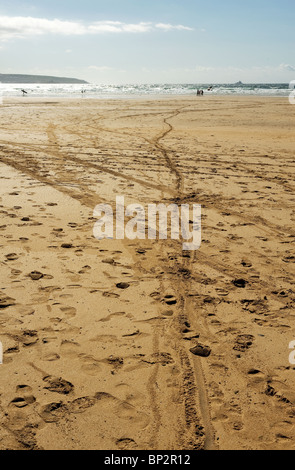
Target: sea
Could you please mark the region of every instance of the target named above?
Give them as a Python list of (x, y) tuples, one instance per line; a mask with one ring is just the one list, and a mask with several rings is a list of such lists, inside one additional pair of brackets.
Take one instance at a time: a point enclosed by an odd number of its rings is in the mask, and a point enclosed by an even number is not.
[(94, 99), (138, 98), (143, 97), (172, 96), (191, 96), (196, 95), (198, 90), (204, 90), (204, 95), (223, 96), (227, 95), (234, 96), (289, 97), (291, 91), (288, 83), (264, 84), (244, 84), (240, 82), (233, 84), (148, 84), (131, 84), (121, 85), (99, 84), (87, 84), (83, 85), (77, 84), (0, 84), (0, 97), (17, 97), (22, 96), (22, 88), (27, 92), (27, 96), (39, 98), (75, 98), (80, 97)]

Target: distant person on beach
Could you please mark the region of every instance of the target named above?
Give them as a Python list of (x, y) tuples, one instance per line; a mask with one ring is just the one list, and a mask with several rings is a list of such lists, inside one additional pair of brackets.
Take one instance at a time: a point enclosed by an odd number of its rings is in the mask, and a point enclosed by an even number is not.
[(24, 96), (28, 94), (27, 91), (26, 92), (23, 88), (21, 91), (23, 95)]
[(203, 96), (204, 95), (204, 91), (202, 90), (197, 90), (197, 96)]

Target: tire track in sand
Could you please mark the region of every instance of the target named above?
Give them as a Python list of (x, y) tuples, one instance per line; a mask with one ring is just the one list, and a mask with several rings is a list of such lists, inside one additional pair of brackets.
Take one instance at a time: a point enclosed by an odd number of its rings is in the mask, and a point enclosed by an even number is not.
[[(199, 358), (193, 358), (193, 369), (190, 360), (185, 348), (180, 345), (178, 347), (180, 359), (183, 371), (183, 381), (185, 396), (185, 408), (187, 423), (188, 427), (193, 424), (194, 428), (193, 432), (197, 438), (200, 438), (204, 431), (205, 437), (204, 450), (216, 450), (215, 435), (212, 423), (210, 408), (206, 383), (201, 361)], [(177, 191), (181, 203), (181, 198), (183, 191), (183, 176), (169, 155), (169, 151), (160, 142), (174, 130), (173, 126), (168, 120), (180, 115), (183, 109), (178, 109), (175, 113), (164, 119), (164, 123), (169, 127), (154, 140), (154, 144), (162, 153), (169, 169), (176, 177)], [(171, 282), (177, 295), (180, 308), (178, 319), (180, 330), (182, 330), (185, 325), (189, 323), (192, 312), (189, 305), (189, 300), (190, 284), (188, 279), (183, 280), (179, 278), (176, 283)], [(186, 269), (187, 264), (192, 265), (196, 259), (196, 252), (191, 258), (190, 256), (188, 264), (186, 258), (179, 269)], [(200, 425), (197, 409), (198, 408), (195, 397), (196, 392), (199, 397), (199, 406), (202, 416), (203, 426)], [(182, 259), (181, 253), (178, 258)]]

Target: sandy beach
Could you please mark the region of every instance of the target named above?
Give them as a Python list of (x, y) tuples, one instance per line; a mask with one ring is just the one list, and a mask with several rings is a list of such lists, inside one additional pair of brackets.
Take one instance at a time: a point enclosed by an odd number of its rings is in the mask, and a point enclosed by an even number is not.
[[(0, 109), (0, 263), (0, 340), (3, 345), (3, 363), (0, 368), (0, 450), (100, 449), (105, 450), (160, 450), (295, 449), (295, 367), (289, 363), (289, 343), (295, 339), (295, 319), (294, 252), (295, 230), (294, 188), (295, 108), (285, 99), (228, 96), (129, 100), (35, 100), (30, 98), (5, 100)], [(184, 252), (178, 240), (96, 240), (93, 235), (95, 205), (103, 203), (114, 206), (116, 195), (124, 196), (127, 204), (181, 203), (202, 204), (202, 245), (199, 251)], [(209, 357), (201, 357), (191, 352), (197, 345), (206, 346), (210, 352)]]

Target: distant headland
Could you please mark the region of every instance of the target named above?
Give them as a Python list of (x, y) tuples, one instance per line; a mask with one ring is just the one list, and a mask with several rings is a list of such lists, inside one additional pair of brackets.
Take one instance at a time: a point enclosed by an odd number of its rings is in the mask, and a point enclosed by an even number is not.
[(58, 77), (50, 76), (29, 75), (15, 74), (0, 74), (0, 83), (19, 84), (87, 84), (88, 82), (81, 80), (73, 78)]

